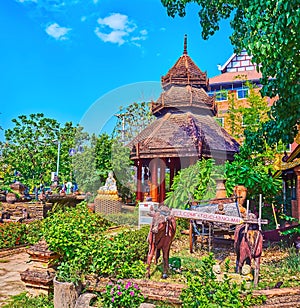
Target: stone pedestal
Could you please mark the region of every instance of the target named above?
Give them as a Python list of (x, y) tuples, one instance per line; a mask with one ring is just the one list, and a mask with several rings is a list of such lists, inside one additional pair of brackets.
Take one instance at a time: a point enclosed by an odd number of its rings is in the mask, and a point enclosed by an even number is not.
[(53, 263), (59, 256), (55, 253), (49, 250), (47, 243), (43, 240), (27, 249), (27, 252), (30, 256), (30, 266), (25, 271), (21, 273), (21, 280), (25, 283), (27, 291), (31, 294), (35, 296), (41, 294), (48, 294), (53, 291), (53, 281), (55, 274), (55, 269)]

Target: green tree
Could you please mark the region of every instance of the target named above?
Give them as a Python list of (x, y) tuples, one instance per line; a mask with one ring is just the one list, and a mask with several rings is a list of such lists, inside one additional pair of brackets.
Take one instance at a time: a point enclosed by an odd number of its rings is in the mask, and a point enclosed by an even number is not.
[(254, 136), (257, 132), (269, 118), (268, 113), (270, 109), (266, 100), (256, 91), (256, 87), (250, 82), (246, 80), (246, 85), (249, 89), (249, 93), (246, 104), (241, 104), (232, 96), (230, 99), (232, 102), (229, 109), (229, 120), (234, 131), (229, 132), (244, 141), (240, 149), (240, 153), (236, 154), (234, 162), (227, 162), (225, 168), (227, 195), (231, 195), (235, 185), (244, 185), (248, 190), (248, 197), (251, 198), (261, 194), (270, 199), (277, 195), (281, 187), (281, 182), (271, 177), (275, 170), (274, 165), (276, 154), (282, 153), (284, 149), (281, 142), (273, 149), (263, 140), (260, 140), (260, 152), (254, 151), (251, 146), (252, 142), (249, 136)]
[(135, 171), (133, 166), (133, 162), (130, 158), (130, 149), (116, 139), (112, 143), (112, 166), (114, 173), (116, 177), (118, 189), (124, 202), (127, 198), (131, 198), (135, 196), (136, 184), (134, 180), (134, 175)]
[(142, 102), (138, 103), (134, 102), (124, 109), (123, 107), (120, 107), (120, 112), (118, 115), (118, 120), (116, 125), (114, 129), (113, 136), (114, 137), (119, 140), (124, 144), (129, 142), (137, 135), (149, 124), (155, 119), (151, 112), (149, 107), (150, 103), (148, 102)]
[(113, 138), (108, 135), (107, 133), (103, 133), (97, 138), (95, 151), (96, 153), (96, 167), (101, 185), (104, 185), (106, 179), (109, 171), (113, 170), (112, 165), (112, 150)]
[[(236, 99), (236, 95), (233, 93), (228, 93), (229, 106), (228, 111), (228, 116), (226, 120), (228, 124), (226, 127), (228, 132), (235, 138), (239, 140), (244, 141), (246, 135), (255, 134), (269, 118), (268, 114), (270, 110), (270, 108), (266, 99), (261, 97), (260, 93), (257, 90), (257, 86), (246, 80), (245, 85), (248, 89), (248, 96), (246, 102)], [(249, 143), (249, 137), (246, 141), (248, 146), (252, 146)], [(261, 143), (265, 146), (265, 142)]]
[(9, 184), (16, 178), (32, 188), (40, 183), (50, 183), (51, 179), (51, 172), (56, 171), (58, 146), (57, 142), (60, 142), (61, 147), (60, 152), (60, 178), (67, 178), (70, 174), (72, 170), (71, 160), (68, 153), (74, 142), (74, 135), (75, 129), (71, 123), (66, 123), (62, 128), (56, 120), (44, 117), (42, 113), (36, 114), (24, 115), (12, 120), (14, 127), (5, 131), (5, 142), (2, 151), (3, 159), (3, 163), (5, 170), (4, 181)]
[(84, 132), (82, 127), (78, 127), (75, 137), (75, 153), (72, 158), (72, 163), (73, 169), (74, 179), (78, 185), (81, 191), (86, 192), (96, 193), (97, 189), (99, 188), (100, 184), (99, 174), (96, 167), (96, 147), (98, 139), (94, 134), (90, 136), (87, 132)]
[(279, 97), (272, 107), (270, 113), (270, 119), (263, 124), (252, 137), (252, 146), (255, 146), (258, 139), (266, 139), (269, 145), (275, 145), (280, 139), (285, 144), (292, 143), (295, 135), (298, 131), (298, 126), (300, 119), (300, 85), (299, 81), (300, 73), (300, 13), (299, 0), (271, 0), (265, 1), (255, 0), (251, 1), (241, 0), (226, 1), (222, 0), (160, 0), (167, 9), (168, 15), (173, 17), (177, 14), (181, 17), (185, 16), (186, 4), (194, 2), (199, 5), (199, 15), (203, 38), (207, 39), (219, 29), (219, 23), (221, 19), (231, 18), (231, 25), (233, 29), (233, 33), (230, 38), (237, 53), (245, 48), (249, 54), (253, 56), (253, 62), (261, 65), (256, 68), (262, 72), (263, 77), (261, 81), (263, 86), (262, 91), (263, 96)]

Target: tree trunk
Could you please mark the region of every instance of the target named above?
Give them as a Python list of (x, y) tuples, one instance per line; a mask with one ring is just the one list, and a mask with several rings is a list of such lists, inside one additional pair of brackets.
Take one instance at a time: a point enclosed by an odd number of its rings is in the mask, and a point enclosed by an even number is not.
[(81, 285), (77, 286), (76, 287), (73, 283), (65, 282), (60, 282), (55, 279), (57, 278), (54, 278), (54, 308), (74, 308), (76, 303), (76, 301), (81, 291)]

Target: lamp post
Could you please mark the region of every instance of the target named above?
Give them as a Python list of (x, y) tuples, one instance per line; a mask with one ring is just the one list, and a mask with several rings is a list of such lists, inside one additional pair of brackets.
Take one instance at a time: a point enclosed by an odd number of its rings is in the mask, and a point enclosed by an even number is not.
[(57, 162), (56, 175), (58, 178), (59, 173), (59, 169), (60, 155), (61, 144), (59, 140), (57, 140), (58, 147), (57, 150)]

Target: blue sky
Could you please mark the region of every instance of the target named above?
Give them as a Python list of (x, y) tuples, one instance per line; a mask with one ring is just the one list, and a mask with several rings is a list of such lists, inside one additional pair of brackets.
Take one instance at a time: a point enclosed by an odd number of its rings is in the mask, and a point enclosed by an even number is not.
[(188, 5), (186, 18), (170, 18), (159, 0), (43, 0), (1, 0), (0, 5), (0, 98), (1, 105), (0, 124), (5, 130), (13, 125), (10, 120), (20, 115), (42, 112), (47, 117), (56, 119), (61, 123), (71, 121), (75, 124), (87, 125), (87, 130), (99, 133), (120, 107), (137, 100), (156, 99), (160, 92), (160, 77), (166, 73), (183, 52), (183, 35), (188, 34), (188, 53), (198, 66), (211, 77), (219, 74), (216, 64), (224, 64), (233, 52), (229, 37), (231, 30), (228, 22), (222, 22), (220, 31), (207, 41), (202, 40), (196, 5)]

